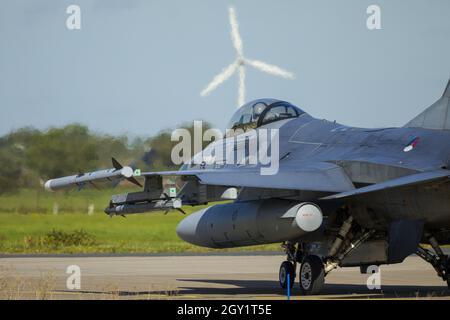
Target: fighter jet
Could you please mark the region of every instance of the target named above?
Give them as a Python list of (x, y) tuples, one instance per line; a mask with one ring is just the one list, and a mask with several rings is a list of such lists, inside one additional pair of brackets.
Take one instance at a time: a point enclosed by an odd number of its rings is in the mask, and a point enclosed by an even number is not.
[(261, 99), (244, 104), (233, 116), (227, 128), (240, 129), (207, 147), (233, 145), (247, 146), (246, 131), (277, 130), (279, 144), (278, 171), (274, 174), (261, 174), (262, 164), (242, 162), (231, 164), (218, 157), (209, 157), (209, 161), (188, 161), (177, 171), (155, 172), (143, 172), (122, 166), (114, 159), (114, 168), (50, 180), (45, 183), (45, 188), (52, 191), (73, 186), (81, 187), (98, 181), (127, 179), (138, 186), (143, 178), (143, 191), (113, 195), (105, 212), (111, 216), (174, 209), (182, 211), (182, 206), (195, 206), (218, 202), (187, 216), (178, 225), (176, 231), (180, 238), (195, 245), (218, 249), (275, 243), (281, 244), (286, 256), (279, 269), (279, 282), (282, 288), (293, 285), (297, 276), (301, 292), (305, 294), (319, 294), (323, 288), (326, 276), (336, 268), (359, 266), (362, 273), (368, 272), (369, 266), (400, 263), (411, 254), (416, 254), (432, 265), (439, 276), (450, 286), (450, 258), (440, 248), (450, 242), (450, 80), (443, 96), (436, 102), (401, 128), (369, 129), (352, 127), (314, 117), (289, 102), (272, 99)]

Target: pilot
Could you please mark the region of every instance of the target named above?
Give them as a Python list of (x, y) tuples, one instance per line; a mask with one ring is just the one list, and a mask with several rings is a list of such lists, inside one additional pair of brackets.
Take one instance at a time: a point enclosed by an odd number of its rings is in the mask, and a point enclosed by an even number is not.
[(260, 116), (267, 106), (266, 104), (262, 103), (256, 103), (253, 107), (253, 122), (257, 122)]

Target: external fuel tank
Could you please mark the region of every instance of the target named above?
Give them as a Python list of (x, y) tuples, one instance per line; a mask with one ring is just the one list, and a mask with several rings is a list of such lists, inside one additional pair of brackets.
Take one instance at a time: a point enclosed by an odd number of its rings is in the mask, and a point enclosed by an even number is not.
[(271, 199), (269, 200), (237, 202), (226, 204), (215, 205), (193, 213), (180, 222), (177, 228), (177, 235), (185, 241), (200, 246), (215, 248), (227, 248), (281, 242), (298, 238), (308, 233), (319, 229), (323, 222), (323, 216), (319, 207), (315, 204), (295, 201)]

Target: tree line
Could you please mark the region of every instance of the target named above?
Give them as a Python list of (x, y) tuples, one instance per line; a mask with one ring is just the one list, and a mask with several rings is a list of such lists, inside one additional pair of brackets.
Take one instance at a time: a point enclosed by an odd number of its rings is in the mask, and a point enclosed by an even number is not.
[[(79, 124), (72, 124), (59, 128), (51, 128), (47, 130), (40, 130), (30, 127), (22, 128), (0, 137), (0, 194), (8, 192), (14, 192), (21, 188), (40, 188), (46, 179), (69, 175), (106, 168), (111, 168), (111, 157), (114, 157), (124, 165), (128, 165), (145, 170), (173, 170), (178, 168), (171, 162), (171, 151), (176, 142), (171, 141), (172, 129), (163, 130), (153, 136), (131, 138), (126, 135), (115, 136), (92, 131), (86, 126)], [(178, 127), (183, 128), (193, 132), (193, 124), (184, 124)], [(204, 121), (204, 131), (212, 126)]]

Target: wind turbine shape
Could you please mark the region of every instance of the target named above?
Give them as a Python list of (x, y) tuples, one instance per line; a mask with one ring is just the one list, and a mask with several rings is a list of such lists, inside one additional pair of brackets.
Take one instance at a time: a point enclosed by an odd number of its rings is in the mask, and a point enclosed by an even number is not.
[(224, 82), (231, 77), (234, 73), (238, 72), (239, 79), (238, 100), (238, 107), (242, 106), (245, 102), (245, 88), (246, 66), (248, 65), (263, 72), (276, 76), (292, 80), (296, 78), (294, 74), (279, 67), (257, 60), (246, 59), (243, 54), (243, 44), (242, 39), (239, 33), (239, 27), (236, 15), (235, 9), (231, 6), (229, 9), (229, 18), (231, 29), (231, 37), (232, 43), (236, 51), (236, 60), (228, 66), (223, 69), (222, 72), (215, 76), (211, 82), (205, 87), (201, 93), (203, 97), (208, 95)]

